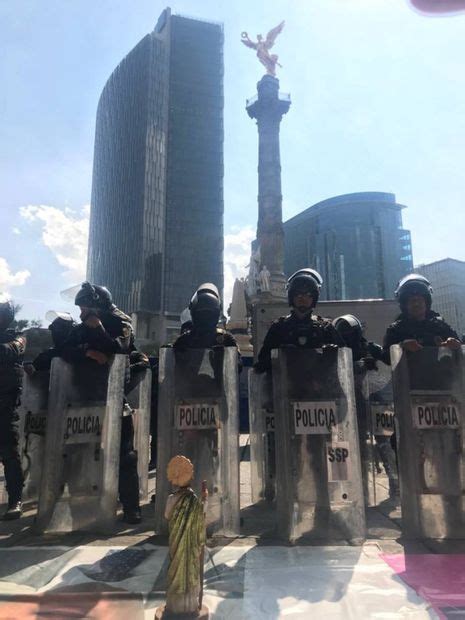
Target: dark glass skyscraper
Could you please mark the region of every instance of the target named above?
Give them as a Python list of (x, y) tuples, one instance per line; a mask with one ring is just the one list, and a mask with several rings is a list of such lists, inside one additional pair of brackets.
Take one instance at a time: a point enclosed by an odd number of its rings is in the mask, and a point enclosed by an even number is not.
[(410, 231), (403, 229), (401, 212), (404, 207), (397, 203), (393, 194), (378, 192), (362, 192), (334, 197), (316, 204), (284, 223), (285, 239), (285, 272), (287, 276), (303, 267), (314, 267), (320, 272), (324, 280), (321, 299), (330, 300), (384, 298), (393, 298), (396, 284), (401, 277), (411, 272), (413, 267)]
[(109, 287), (119, 307), (134, 316), (137, 336), (161, 343), (165, 341), (171, 329), (178, 329), (178, 315), (186, 306), (196, 286), (208, 280), (223, 289), (223, 30), (221, 25), (172, 15), (167, 8), (160, 17), (154, 31), (142, 39), (112, 73), (101, 95), (97, 113), (88, 261), (88, 279)]

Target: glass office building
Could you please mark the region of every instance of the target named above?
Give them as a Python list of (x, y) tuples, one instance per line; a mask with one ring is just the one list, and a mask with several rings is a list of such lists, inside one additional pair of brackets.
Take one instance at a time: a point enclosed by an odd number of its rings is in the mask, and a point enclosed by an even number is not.
[(97, 111), (88, 259), (88, 280), (105, 285), (112, 291), (117, 305), (133, 316), (138, 337), (162, 343), (179, 327), (178, 318), (198, 285), (209, 280), (223, 290), (223, 31), (222, 25), (174, 15), (167, 8), (161, 15), (153, 32), (144, 37), (122, 61), (109, 78), (101, 95)]
[(396, 285), (399, 279), (413, 270), (413, 264), (410, 231), (404, 229), (402, 223), (402, 210), (404, 206), (397, 203), (394, 194), (378, 192), (364, 192), (339, 196), (328, 199), (314, 205), (284, 223), (285, 239), (285, 272), (288, 277), (299, 269), (307, 266), (316, 268), (322, 275), (324, 282), (320, 299), (327, 300), (393, 298)]
[(427, 264), (422, 264), (415, 267), (415, 272), (423, 275), (431, 282), (433, 289), (433, 302), (432, 309), (441, 314), (446, 321), (450, 324), (461, 338), (465, 333), (465, 261), (458, 260), (450, 258), (446, 258)]

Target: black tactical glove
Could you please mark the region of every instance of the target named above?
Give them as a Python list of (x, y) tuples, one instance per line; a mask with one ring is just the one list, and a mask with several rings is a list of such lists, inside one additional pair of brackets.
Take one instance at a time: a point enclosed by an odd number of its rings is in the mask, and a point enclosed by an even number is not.
[(379, 344), (372, 342), (368, 342), (367, 347), (367, 351), (368, 355), (372, 357), (376, 360), (382, 360), (383, 353), (383, 349)]

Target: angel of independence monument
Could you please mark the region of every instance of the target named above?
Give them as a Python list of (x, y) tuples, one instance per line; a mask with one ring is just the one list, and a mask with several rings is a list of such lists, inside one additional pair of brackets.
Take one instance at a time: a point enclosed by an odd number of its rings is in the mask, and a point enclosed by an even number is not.
[(282, 219), (282, 200), (280, 150), (279, 134), (282, 117), (287, 113), (291, 104), (290, 96), (279, 93), (279, 81), (276, 76), (276, 68), (279, 64), (277, 55), (269, 52), (284, 26), (284, 21), (269, 32), (265, 40), (260, 34), (255, 42), (251, 41), (247, 33), (243, 31), (241, 38), (244, 45), (256, 50), (258, 59), (266, 67), (266, 73), (257, 84), (257, 95), (247, 101), (246, 108), (248, 115), (257, 122), (259, 141), (258, 184), (258, 212), (257, 235), (252, 254), (247, 285), (248, 296), (252, 307), (252, 339), (256, 355), (272, 320), (285, 313), (287, 308), (284, 269), (284, 235)]

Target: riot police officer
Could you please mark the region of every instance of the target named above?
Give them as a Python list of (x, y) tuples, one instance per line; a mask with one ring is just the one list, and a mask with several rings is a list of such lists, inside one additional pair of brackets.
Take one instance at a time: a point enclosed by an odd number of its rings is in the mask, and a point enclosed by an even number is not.
[(22, 364), (27, 339), (21, 334), (9, 328), (14, 319), (14, 305), (7, 295), (0, 295), (0, 436), (0, 455), (4, 468), (4, 472), (8, 497), (8, 507), (3, 517), (7, 520), (18, 519), (22, 513), (22, 490), (24, 482), (18, 446), (19, 439), (18, 426), (19, 417), (16, 410), (19, 402), (22, 380)]
[(75, 305), (79, 306), (81, 312), (80, 317), (82, 322), (74, 331), (74, 341), (81, 345), (85, 356), (100, 363), (108, 362), (108, 357), (104, 358), (101, 354), (129, 354), (133, 336), (131, 319), (114, 305), (110, 291), (105, 287), (84, 282), (75, 299)]
[(365, 357), (368, 353), (368, 344), (363, 335), (363, 328), (361, 322), (356, 316), (349, 314), (343, 315), (333, 320), (333, 325), (346, 346), (352, 350), (353, 360), (357, 361)]
[(191, 328), (183, 331), (173, 344), (173, 347), (178, 350), (190, 348), (212, 348), (218, 346), (237, 346), (235, 339), (229, 332), (217, 326), (220, 318), (221, 308), (221, 301), (217, 287), (213, 284), (209, 283), (205, 283), (200, 286), (194, 294), (189, 305), (189, 309), (191, 316), (192, 324)]
[[(80, 316), (82, 323), (77, 326), (67, 341), (63, 357), (66, 358), (70, 353), (70, 348), (74, 349), (75, 353), (80, 354), (82, 359), (88, 358), (102, 365), (108, 363), (111, 354), (129, 354), (134, 349), (131, 319), (114, 305), (110, 291), (105, 287), (84, 282), (75, 298), (75, 304), (79, 306), (81, 312)], [(134, 524), (141, 522), (141, 514), (139, 504), (139, 482), (137, 470), (137, 452), (134, 448), (134, 427), (131, 415), (123, 415), (121, 433), (119, 476), (119, 495), (123, 508), (123, 519), (129, 523)], [(147, 364), (143, 359), (143, 365)]]
[[(355, 315), (347, 314), (333, 320), (333, 324), (346, 346), (352, 350), (354, 365), (355, 391), (357, 404), (357, 416), (360, 448), (363, 462), (367, 460), (367, 437), (368, 433), (367, 414), (364, 404), (364, 398), (360, 390), (359, 378), (363, 379), (366, 370), (379, 370), (375, 361), (382, 358), (383, 350), (380, 345), (366, 340), (363, 334), (363, 327), (359, 319)], [(392, 453), (392, 447), (388, 436), (375, 435), (376, 456), (380, 458), (388, 478), (389, 488), (389, 495), (391, 499), (397, 499), (399, 492), (397, 469)], [(378, 473), (382, 472), (376, 462)], [(364, 470), (364, 479), (366, 473)]]
[(50, 311), (45, 317), (53, 319), (48, 328), (51, 333), (53, 343), (53, 347), (39, 353), (32, 362), (24, 365), (24, 370), (28, 375), (32, 375), (36, 371), (50, 371), (51, 363), (53, 358), (62, 356), (68, 361), (72, 362), (72, 348), (67, 351), (66, 346), (67, 341), (76, 326), (76, 323), (70, 314)]
[(323, 281), (320, 275), (316, 270), (306, 268), (298, 271), (290, 277), (287, 284), (288, 302), (291, 308), (290, 314), (280, 318), (272, 324), (265, 338), (256, 363), (254, 367), (257, 373), (271, 370), (271, 350), (284, 346), (293, 346), (307, 348), (323, 348), (344, 346), (343, 342), (331, 322), (331, 321), (314, 314), (313, 311), (318, 301), (320, 291)]
[(401, 344), (404, 349), (410, 352), (415, 352), (426, 346), (443, 346), (453, 349), (460, 349), (461, 343), (456, 333), (444, 320), (440, 315), (431, 309), (433, 288), (430, 283), (424, 276), (417, 274), (410, 274), (401, 279), (398, 284), (395, 295), (399, 302), (401, 313), (397, 318), (387, 329), (383, 344), (383, 361), (390, 364), (390, 346), (394, 344)]
[(352, 350), (353, 362), (363, 360), (364, 367), (370, 370), (376, 369), (376, 360), (381, 359), (383, 351), (381, 346), (373, 342), (367, 341), (363, 334), (363, 327), (361, 321), (354, 315), (348, 314), (335, 318), (332, 323), (345, 345)]

